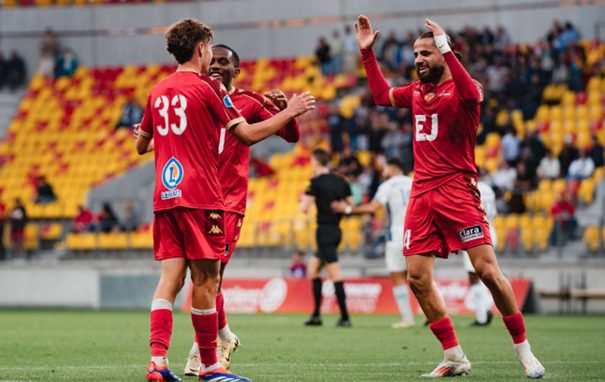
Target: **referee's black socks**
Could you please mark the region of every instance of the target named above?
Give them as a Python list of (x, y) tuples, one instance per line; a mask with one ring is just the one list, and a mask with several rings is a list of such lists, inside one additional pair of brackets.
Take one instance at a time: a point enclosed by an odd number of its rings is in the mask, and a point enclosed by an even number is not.
[(336, 295), (341, 314), (341, 319), (344, 320), (349, 320), (349, 317), (346, 304), (346, 297), (344, 287), (344, 285), (342, 281), (336, 281), (338, 282), (334, 282), (335, 293)]
[(313, 317), (319, 317), (320, 315), (320, 311), (322, 299), (322, 279), (318, 277), (319, 278), (316, 278), (312, 279), (312, 283), (314, 302), (314, 306)]

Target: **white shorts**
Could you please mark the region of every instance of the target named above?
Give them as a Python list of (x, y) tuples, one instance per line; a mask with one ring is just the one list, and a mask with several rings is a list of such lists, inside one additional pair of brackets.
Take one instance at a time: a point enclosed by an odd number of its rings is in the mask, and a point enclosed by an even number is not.
[(407, 270), (405, 258), (403, 254), (403, 241), (395, 242), (397, 241), (387, 241), (385, 245), (385, 253), (386, 267), (389, 272), (403, 272)]
[[(458, 254), (462, 256), (465, 270), (468, 272), (476, 273), (469, 256), (467, 252), (463, 250), (458, 252)], [(490, 225), (490, 233), (491, 235), (494, 248), (496, 247), (497, 243), (497, 238), (495, 230)]]

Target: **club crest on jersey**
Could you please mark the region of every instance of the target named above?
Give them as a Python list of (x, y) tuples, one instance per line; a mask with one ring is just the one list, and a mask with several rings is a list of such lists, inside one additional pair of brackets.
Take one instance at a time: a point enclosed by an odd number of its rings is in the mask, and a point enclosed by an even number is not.
[(177, 186), (182, 182), (184, 174), (183, 166), (181, 164), (176, 158), (172, 157), (165, 165), (162, 171), (161, 176), (162, 182), (165, 188), (169, 190), (161, 193), (162, 200), (170, 199), (183, 196), (181, 190), (177, 189)]
[(457, 233), (462, 242), (465, 243), (469, 241), (481, 238), (485, 237), (484, 236), (483, 227), (479, 225), (475, 225), (477, 226), (468, 227), (457, 231)]
[(427, 102), (429, 102), (434, 99), (436, 95), (435, 94), (434, 92), (429, 92), (424, 95), (424, 100)]
[(223, 102), (226, 107), (229, 108), (235, 108), (235, 107), (229, 95), (225, 95), (223, 98)]

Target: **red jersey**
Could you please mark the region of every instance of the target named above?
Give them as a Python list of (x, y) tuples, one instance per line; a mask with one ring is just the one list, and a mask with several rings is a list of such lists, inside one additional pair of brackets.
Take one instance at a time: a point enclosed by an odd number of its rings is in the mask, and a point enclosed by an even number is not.
[(154, 211), (166, 210), (181, 207), (197, 209), (224, 209), (223, 195), (218, 175), (218, 158), (219, 132), (221, 128), (230, 129), (244, 120), (235, 107), (220, 82), (188, 71), (180, 71), (172, 74), (155, 86), (150, 93), (141, 124), (141, 133), (154, 139), (156, 181), (154, 195)]
[(374, 98), (377, 104), (405, 108), (410, 108), (413, 116), (414, 130), (413, 148), (414, 154), (414, 176), (411, 197), (440, 186), (457, 176), (464, 174), (477, 175), (474, 150), (480, 115), (480, 104), (483, 98), (482, 86), (470, 77), (452, 52), (445, 53), (444, 57), (453, 78), (435, 86), (417, 81), (402, 87), (390, 88), (380, 73), (372, 50), (362, 50), (362, 59), (368, 75), (368, 80)]
[(476, 174), (474, 150), (480, 114), (480, 103), (464, 103), (457, 91), (454, 81), (450, 79), (434, 87), (430, 85), (416, 81), (406, 86), (392, 89), (390, 96), (393, 107), (410, 108), (413, 114), (414, 132), (413, 147), (414, 155), (414, 185), (412, 191), (412, 196), (437, 187), (460, 173), (469, 173)]
[[(226, 130), (221, 130), (221, 145), (219, 161), (219, 176), (223, 191), (225, 206), (225, 210), (245, 215), (248, 185), (250, 150), (248, 146), (240, 142), (234, 134), (226, 134)], [(281, 111), (258, 93), (235, 88), (230, 94), (231, 99), (241, 114), (250, 124), (267, 120)], [(300, 135), (297, 121), (294, 120), (280, 130), (276, 134), (290, 142), (296, 142)]]

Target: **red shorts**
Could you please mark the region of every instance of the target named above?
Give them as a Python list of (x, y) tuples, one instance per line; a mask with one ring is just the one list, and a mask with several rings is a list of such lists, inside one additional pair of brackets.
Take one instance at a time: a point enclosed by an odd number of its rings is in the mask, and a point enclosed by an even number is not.
[(154, 238), (154, 256), (155, 260), (184, 257), (188, 260), (197, 260), (210, 259), (215, 260), (224, 258), (225, 244), (225, 235), (223, 211), (181, 208), (166, 210), (154, 212), (153, 234)]
[(438, 257), (448, 258), (448, 253), (485, 244), (492, 245), (489, 224), (481, 204), (480, 193), (476, 185), (476, 179), (469, 176), (460, 176), (436, 188), (410, 198), (404, 225), (404, 256), (428, 253), (436, 253)]
[(238, 214), (239, 213), (225, 211), (225, 230), (226, 244), (225, 255), (220, 261), (225, 264), (228, 263), (233, 252), (240, 237), (241, 228), (243, 224), (244, 215)]

